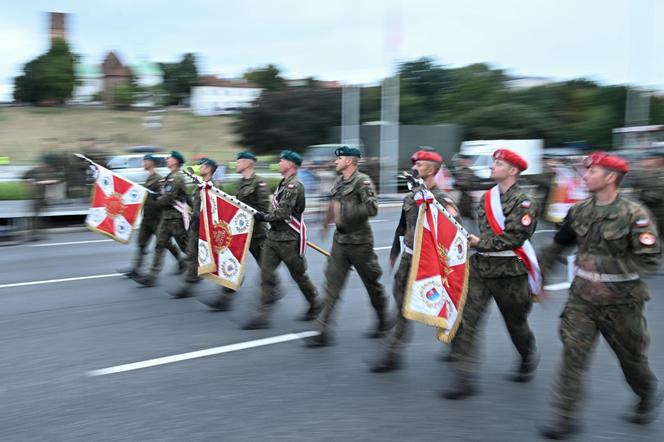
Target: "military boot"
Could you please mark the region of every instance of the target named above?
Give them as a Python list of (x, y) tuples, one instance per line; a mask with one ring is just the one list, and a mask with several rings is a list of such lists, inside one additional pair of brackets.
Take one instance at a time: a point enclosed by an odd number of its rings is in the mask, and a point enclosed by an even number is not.
[(641, 398), (634, 411), (626, 416), (625, 417), (627, 421), (637, 424), (649, 424), (657, 417), (657, 413), (664, 397), (664, 395), (661, 390), (653, 390), (653, 392), (645, 397)]
[(144, 287), (152, 287), (156, 286), (156, 277), (152, 275), (148, 274), (149, 275), (139, 275), (133, 278), (132, 279), (139, 284)]
[(384, 337), (389, 330), (394, 326), (394, 319), (388, 319), (387, 315), (381, 314), (376, 324), (375, 328), (371, 329), (365, 333), (365, 337), (369, 339), (376, 339)]
[(334, 345), (334, 341), (329, 332), (323, 331), (316, 335), (304, 339), (305, 346), (309, 348), (318, 348), (323, 347), (330, 346)]
[(315, 304), (310, 306), (306, 312), (296, 318), (297, 321), (303, 322), (307, 322), (315, 320), (323, 308), (321, 304)]
[(388, 350), (384, 355), (375, 361), (370, 366), (370, 371), (374, 373), (382, 373), (397, 370), (402, 368), (403, 364), (402, 355), (393, 351)]
[(170, 291), (168, 292), (172, 299), (179, 299), (188, 298), (193, 296), (193, 292), (191, 284), (185, 284), (177, 290), (175, 291)]
[(570, 437), (579, 431), (579, 426), (575, 419), (562, 416), (558, 416), (550, 422), (539, 428), (540, 435), (546, 438), (554, 440), (562, 440)]
[(230, 296), (222, 295), (218, 297), (213, 299), (205, 299), (199, 298), (198, 300), (202, 303), (209, 307), (211, 311), (223, 312), (232, 310), (232, 300)]
[(256, 316), (242, 326), (242, 330), (248, 330), (269, 329), (270, 327), (270, 323), (265, 317), (261, 316)]
[(507, 379), (513, 382), (522, 383), (526, 383), (532, 380), (534, 376), (536, 368), (538, 367), (540, 360), (540, 355), (536, 351), (532, 351), (527, 357), (522, 359), (517, 368), (511, 373), (506, 376)]
[(451, 400), (458, 400), (478, 394), (478, 390), (476, 383), (475, 376), (469, 373), (458, 370), (455, 370), (454, 379), (452, 385), (442, 392), (441, 396), (446, 399)]

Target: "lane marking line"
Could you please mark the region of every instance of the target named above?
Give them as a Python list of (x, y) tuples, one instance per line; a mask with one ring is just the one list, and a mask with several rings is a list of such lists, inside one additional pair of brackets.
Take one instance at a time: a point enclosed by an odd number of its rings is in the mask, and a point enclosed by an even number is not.
[(374, 247), (373, 250), (375, 251), (391, 249), (391, 246), (384, 246), (380, 247)]
[(114, 242), (114, 240), (110, 239), (101, 239), (99, 240), (92, 240), (78, 241), (66, 242), (52, 243), (40, 244), (28, 245), (28, 247), (41, 247), (60, 246), (67, 245), (84, 244), (93, 243), (110, 242)]
[(261, 339), (233, 344), (163, 357), (132, 363), (125, 364), (96, 370), (89, 371), (85, 374), (92, 377), (131, 371), (198, 358), (221, 354), (280, 343), (307, 338), (313, 336), (318, 335), (319, 331), (304, 331), (306, 332), (292, 333)]
[(124, 275), (121, 273), (111, 273), (113, 274), (92, 275), (88, 276), (74, 277), (58, 279), (35, 281), (25, 282), (4, 284), (0, 285), (0, 289), (5, 288), (17, 287), (37, 285), (64, 282), (94, 279), (115, 277)]

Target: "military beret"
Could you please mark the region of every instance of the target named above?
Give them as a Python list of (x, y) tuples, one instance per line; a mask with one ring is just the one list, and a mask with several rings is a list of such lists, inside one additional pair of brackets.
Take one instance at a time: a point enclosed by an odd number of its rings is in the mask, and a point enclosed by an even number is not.
[(216, 169), (218, 166), (215, 160), (212, 159), (207, 157), (204, 157), (200, 159), (198, 164), (201, 165), (207, 165), (212, 167)]
[(430, 161), (440, 163), (444, 162), (442, 158), (437, 152), (430, 150), (417, 150), (411, 157), (411, 161), (413, 164), (417, 161)]
[(176, 150), (172, 151), (171, 150), (170, 156), (176, 159), (180, 164), (184, 164), (185, 163), (185, 159), (183, 155), (178, 151), (174, 151)]
[(592, 166), (599, 166), (608, 169), (623, 173), (627, 173), (629, 170), (629, 163), (624, 159), (615, 155), (610, 155), (605, 152), (598, 151), (588, 156), (584, 160), (584, 164), (588, 169)]
[(502, 160), (508, 162), (522, 171), (524, 171), (528, 168), (528, 164), (526, 160), (518, 154), (510, 150), (506, 149), (497, 149), (493, 154), (493, 160)]
[(335, 154), (337, 157), (342, 156), (350, 156), (361, 157), (361, 152), (359, 148), (355, 147), (345, 146), (345, 145), (335, 150)]
[(281, 153), (280, 157), (281, 159), (285, 159), (294, 163), (299, 167), (302, 163), (302, 156), (297, 153), (293, 151), (289, 150), (283, 150)]
[(251, 152), (247, 151), (243, 151), (238, 154), (236, 159), (238, 160), (243, 159), (247, 159), (255, 161), (257, 161), (257, 159), (256, 155)]
[(145, 154), (143, 158), (143, 160), (149, 160), (155, 162), (157, 161), (157, 158), (151, 154)]

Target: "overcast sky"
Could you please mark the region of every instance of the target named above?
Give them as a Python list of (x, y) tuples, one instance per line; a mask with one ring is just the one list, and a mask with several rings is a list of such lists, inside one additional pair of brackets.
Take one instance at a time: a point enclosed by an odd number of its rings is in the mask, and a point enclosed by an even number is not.
[(664, 0), (338, 0), (325, 2), (313, 0), (193, 0), (173, 2), (162, 0), (105, 0), (4, 1), (0, 18), (0, 99), (7, 98), (13, 78), (20, 72), (23, 64), (46, 50), (48, 45), (46, 11), (71, 12), (68, 41), (86, 63), (99, 63), (107, 51), (115, 49), (123, 62), (131, 64), (143, 58), (153, 61), (176, 61), (185, 51), (198, 54), (200, 72), (228, 76), (238, 76), (246, 69), (270, 63), (278, 65), (287, 77), (312, 76), (327, 80), (339, 80), (349, 83), (372, 83), (392, 73), (396, 62), (429, 55), (444, 65), (460, 66), (476, 62), (488, 62), (515, 75), (564, 79), (584, 77), (611, 84), (626, 83), (664, 88)]

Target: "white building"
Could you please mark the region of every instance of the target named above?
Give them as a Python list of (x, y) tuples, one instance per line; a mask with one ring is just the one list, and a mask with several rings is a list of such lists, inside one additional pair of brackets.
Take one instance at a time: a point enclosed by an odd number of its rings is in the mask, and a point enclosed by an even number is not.
[(242, 108), (249, 107), (253, 101), (259, 97), (262, 89), (244, 80), (232, 80), (222, 79), (212, 76), (202, 76), (199, 80), (198, 85), (193, 87), (191, 91), (191, 98), (190, 103), (192, 111), (195, 115), (203, 116), (233, 114), (238, 112)]

